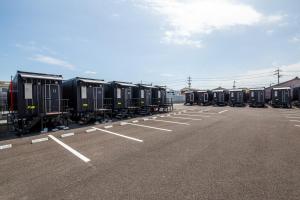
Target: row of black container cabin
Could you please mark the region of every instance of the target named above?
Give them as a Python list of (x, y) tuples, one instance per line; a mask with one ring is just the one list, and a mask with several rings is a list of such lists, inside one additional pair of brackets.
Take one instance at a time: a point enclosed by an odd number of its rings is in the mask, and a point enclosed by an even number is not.
[(185, 92), (186, 99), (185, 104), (189, 104), (191, 105), (195, 104), (202, 105), (208, 105), (225, 106), (227, 105), (235, 107), (236, 106), (246, 106), (247, 104), (251, 107), (265, 107), (265, 103), (270, 103), (274, 107), (279, 107), (292, 108), (292, 101), (297, 102), (299, 105), (300, 99), (300, 88), (294, 88), (292, 96), (292, 91), (290, 87), (280, 87), (276, 88), (272, 88), (271, 93), (271, 100), (266, 100), (265, 96), (265, 92), (264, 88), (256, 88), (247, 90), (245, 89), (235, 89), (229, 90), (223, 89), (211, 90), (189, 91)]
[(72, 121), (79, 121), (85, 123), (92, 121), (98, 121), (109, 118), (113, 116), (121, 118), (131, 116), (138, 114), (143, 115), (150, 114), (154, 112), (167, 111), (172, 108), (172, 103), (166, 100), (166, 88), (161, 86), (156, 86), (141, 84), (134, 84), (126, 82), (106, 82), (102, 80), (77, 77), (63, 82), (62, 75), (56, 75), (35, 73), (18, 71), (13, 80), (8, 95), (8, 100), (10, 113), (8, 122), (15, 131), (22, 132), (27, 132), (34, 129), (42, 131), (45, 127), (50, 128), (54, 128), (59, 125), (66, 124), (72, 119)]

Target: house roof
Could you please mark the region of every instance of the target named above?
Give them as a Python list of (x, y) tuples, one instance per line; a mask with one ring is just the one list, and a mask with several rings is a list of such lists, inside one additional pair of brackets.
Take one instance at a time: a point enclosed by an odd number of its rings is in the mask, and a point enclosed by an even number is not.
[(265, 89), (269, 89), (271, 88), (278, 87), (276, 88), (280, 87), (280, 86), (293, 81), (295, 80), (299, 80), (300, 81), (299, 77), (296, 77), (292, 79), (278, 84), (265, 88)]

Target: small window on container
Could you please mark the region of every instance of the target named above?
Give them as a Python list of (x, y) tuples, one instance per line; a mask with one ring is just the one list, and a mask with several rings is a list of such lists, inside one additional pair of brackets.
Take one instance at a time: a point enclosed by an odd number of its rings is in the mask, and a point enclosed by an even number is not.
[(117, 88), (117, 98), (121, 98), (121, 88)]
[(82, 99), (86, 99), (87, 97), (87, 90), (86, 86), (81, 86), (81, 97)]
[(215, 99), (217, 96), (217, 94), (215, 92), (214, 95)]
[(158, 98), (161, 98), (161, 91), (158, 91)]
[(251, 97), (254, 97), (254, 91), (251, 91)]
[(274, 91), (274, 96), (277, 97), (278, 95), (278, 91)]
[(32, 83), (24, 83), (24, 87), (25, 99), (32, 99), (32, 95), (33, 97), (32, 92), (33, 92), (32, 89)]
[(141, 90), (141, 97), (139, 98), (144, 98), (145, 94), (144, 96), (145, 91), (143, 90)]
[(231, 92), (231, 97), (234, 97), (234, 92)]

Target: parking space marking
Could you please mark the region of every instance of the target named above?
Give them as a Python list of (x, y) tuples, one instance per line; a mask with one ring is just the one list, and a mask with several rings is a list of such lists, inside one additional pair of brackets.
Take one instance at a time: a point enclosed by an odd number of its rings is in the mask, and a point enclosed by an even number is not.
[(300, 122), (300, 120), (290, 120), (288, 121), (295, 122)]
[(300, 116), (288, 116), (285, 118), (291, 118), (291, 119), (295, 118), (296, 119), (300, 119)]
[(69, 151), (86, 163), (90, 161), (90, 159), (86, 157), (77, 151), (61, 141), (52, 135), (48, 135), (48, 137), (49, 137), (54, 141)]
[(191, 124), (181, 122), (169, 121), (165, 120), (161, 120), (153, 119), (153, 121), (157, 121), (162, 122), (171, 123), (183, 125), (189, 125)]
[(300, 127), (300, 125), (295, 125), (296, 127)]
[(203, 119), (200, 119), (191, 118), (181, 117), (176, 117), (170, 116), (169, 118), (183, 119), (194, 120), (195, 121), (199, 121)]
[(90, 132), (97, 131), (94, 129), (87, 129), (85, 132), (89, 133)]
[(219, 113), (220, 114), (228, 111), (229, 110), (224, 110), (217, 113)]
[(114, 135), (128, 139), (133, 140), (138, 142), (142, 142), (144, 141), (133, 137), (131, 137), (117, 133), (116, 133), (106, 130), (93, 127), (95, 129), (99, 131), (100, 131)]
[(2, 145), (0, 146), (0, 150), (11, 148), (12, 148), (12, 144), (5, 144), (7, 145)]
[(74, 136), (74, 133), (72, 132), (70, 133), (66, 133), (61, 135), (61, 138), (69, 137), (70, 136)]
[(208, 118), (212, 116), (202, 115), (196, 115), (182, 114), (175, 114), (177, 115), (181, 115), (195, 117), (207, 117)]
[(48, 137), (44, 137), (46, 138), (41, 138), (32, 140), (31, 143), (32, 144), (38, 143), (41, 142), (48, 141)]
[(127, 124), (135, 126), (143, 127), (153, 129), (164, 131), (170, 132), (173, 130), (167, 129), (156, 127), (144, 125), (131, 123), (127, 123)]

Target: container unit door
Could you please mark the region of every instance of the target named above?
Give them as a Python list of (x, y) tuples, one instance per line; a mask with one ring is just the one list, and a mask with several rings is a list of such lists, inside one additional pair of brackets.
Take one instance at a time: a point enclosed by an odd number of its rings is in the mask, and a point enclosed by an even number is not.
[(204, 93), (203, 97), (204, 95), (203, 99), (204, 97), (204, 100), (203, 102), (208, 102), (208, 93)]
[(241, 92), (237, 92), (237, 101), (238, 103), (242, 103), (243, 101), (243, 93)]
[(125, 101), (125, 106), (127, 109), (127, 107), (131, 106), (131, 102), (132, 98), (130, 97), (132, 97), (131, 88), (126, 88), (124, 89), (124, 93), (125, 99), (124, 97)]
[[(164, 104), (162, 105), (166, 104), (166, 91), (161, 91), (161, 104)], [(193, 95), (194, 95), (194, 94), (193, 93)], [(194, 99), (194, 96), (193, 97)]]
[(94, 88), (92, 87), (86, 87), (86, 94), (87, 92), (86, 98), (87, 96), (86, 101), (87, 106), (86, 104), (86, 110), (90, 111), (94, 111)]
[(93, 90), (94, 106), (94, 110), (98, 110), (103, 108), (103, 88), (101, 87), (94, 87)]
[(36, 113), (38, 108), (37, 105), (37, 99), (36, 90), (37, 85), (33, 85), (32, 83), (24, 83), (24, 98), (26, 114), (34, 114)]
[(145, 90), (145, 105), (148, 106), (151, 104), (151, 90), (149, 89), (150, 90)]
[(139, 100), (140, 98), (140, 106), (145, 106), (146, 104), (146, 91), (148, 90), (144, 89), (140, 89), (139, 92), (141, 93), (139, 94), (140, 96)]
[(223, 92), (219, 92), (218, 95), (218, 101), (220, 102), (224, 102), (224, 93)]
[(190, 93), (190, 98), (191, 102), (194, 102), (194, 93)]
[(263, 101), (263, 92), (261, 91), (257, 91), (257, 102), (260, 103)]
[(88, 103), (89, 105), (88, 98), (88, 94), (87, 90), (88, 88), (84, 85), (85, 86), (80, 86), (80, 101), (78, 103), (81, 109), (79, 110), (84, 111), (86, 111), (88, 108)]
[(289, 99), (289, 91), (287, 90), (282, 90), (282, 103), (288, 103)]
[(45, 103), (46, 113), (49, 113), (60, 112), (60, 96), (59, 92), (60, 90), (59, 85), (50, 84), (46, 84), (45, 87)]

